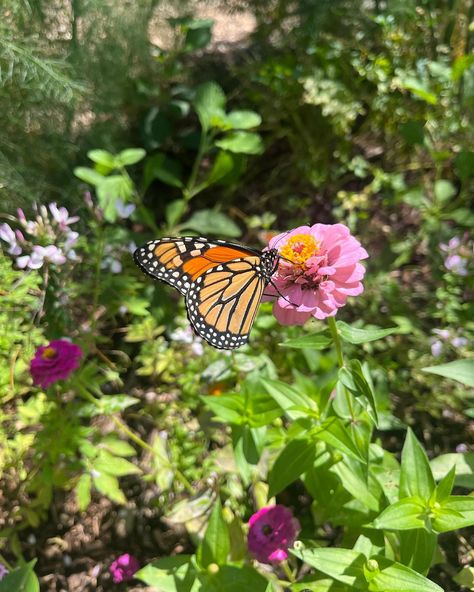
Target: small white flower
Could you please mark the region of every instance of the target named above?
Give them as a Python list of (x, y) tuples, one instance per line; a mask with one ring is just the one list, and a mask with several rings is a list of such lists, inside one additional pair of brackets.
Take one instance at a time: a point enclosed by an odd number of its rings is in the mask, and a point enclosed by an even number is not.
[(78, 216), (69, 217), (69, 213), (67, 209), (63, 207), (58, 208), (56, 203), (54, 202), (49, 205), (49, 209), (54, 219), (63, 231), (67, 231), (69, 225), (79, 220)]
[(135, 211), (136, 207), (134, 204), (125, 204), (122, 199), (121, 200), (120, 198), (116, 200), (115, 205), (116, 210), (119, 217), (123, 219), (129, 218), (134, 211)]

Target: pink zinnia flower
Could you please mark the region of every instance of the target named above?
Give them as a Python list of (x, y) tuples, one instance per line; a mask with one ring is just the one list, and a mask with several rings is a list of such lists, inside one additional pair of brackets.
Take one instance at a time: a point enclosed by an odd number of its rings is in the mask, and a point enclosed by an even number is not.
[(297, 519), (293, 517), (291, 510), (282, 505), (266, 506), (250, 517), (249, 521), (248, 546), (249, 552), (259, 561), (263, 563), (269, 563), (282, 561), (288, 558), (288, 548), (292, 546), (300, 530), (300, 525)]
[(114, 583), (118, 583), (132, 579), (134, 575), (140, 568), (139, 560), (132, 555), (127, 553), (118, 557), (111, 565), (109, 569), (112, 575)]
[(279, 322), (285, 325), (302, 325), (312, 316), (318, 319), (334, 316), (339, 308), (345, 305), (348, 296), (356, 296), (363, 292), (362, 280), (366, 270), (359, 261), (368, 257), (367, 252), (351, 234), (348, 228), (342, 224), (327, 225), (323, 224), (316, 224), (312, 226), (301, 226), (289, 232), (277, 235), (270, 240), (268, 248), (277, 248), (281, 256), (278, 269), (272, 279), (278, 291), (270, 284), (267, 289), (271, 296), (278, 297), (274, 305), (273, 312)]
[(53, 383), (68, 378), (75, 369), (79, 366), (81, 358), (83, 354), (82, 349), (77, 345), (65, 339), (52, 340), (47, 346), (40, 346), (36, 351), (35, 355), (30, 364), (30, 372), (32, 376), (34, 384), (46, 388)]

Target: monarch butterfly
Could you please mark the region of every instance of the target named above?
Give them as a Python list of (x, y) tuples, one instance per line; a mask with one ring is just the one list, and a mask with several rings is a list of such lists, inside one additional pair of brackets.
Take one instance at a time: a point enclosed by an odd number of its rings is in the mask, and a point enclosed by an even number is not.
[(171, 285), (184, 295), (187, 314), (194, 331), (211, 345), (219, 349), (236, 349), (247, 342), (263, 293), (278, 265), (280, 256), (277, 249), (261, 251), (222, 240), (212, 240), (201, 237), (181, 237), (152, 240), (134, 251), (134, 260), (144, 273)]

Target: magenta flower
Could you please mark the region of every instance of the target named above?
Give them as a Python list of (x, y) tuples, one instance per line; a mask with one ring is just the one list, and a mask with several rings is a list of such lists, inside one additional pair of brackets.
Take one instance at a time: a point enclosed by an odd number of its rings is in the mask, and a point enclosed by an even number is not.
[(139, 560), (132, 555), (127, 553), (118, 557), (111, 565), (109, 569), (112, 575), (114, 583), (118, 583), (132, 579), (134, 575), (140, 568)]
[(288, 558), (288, 548), (292, 546), (300, 530), (300, 525), (297, 519), (293, 517), (291, 510), (281, 505), (267, 506), (251, 516), (249, 522), (248, 545), (249, 552), (261, 563), (269, 563), (282, 561)]
[(282, 258), (272, 280), (278, 290), (270, 284), (267, 289), (271, 296), (278, 297), (273, 308), (274, 315), (282, 325), (302, 325), (312, 316), (318, 319), (334, 316), (339, 308), (345, 305), (348, 296), (356, 296), (363, 292), (362, 280), (366, 270), (359, 261), (368, 257), (367, 252), (351, 234), (348, 228), (342, 224), (327, 225), (323, 224), (316, 224), (312, 226), (301, 226), (289, 232), (280, 234), (270, 240), (268, 248), (277, 248)]
[(33, 384), (46, 388), (53, 383), (68, 378), (75, 369), (79, 366), (81, 358), (83, 354), (82, 349), (77, 345), (65, 339), (52, 340), (47, 346), (40, 346), (36, 351), (35, 355), (30, 364), (30, 370), (33, 380)]

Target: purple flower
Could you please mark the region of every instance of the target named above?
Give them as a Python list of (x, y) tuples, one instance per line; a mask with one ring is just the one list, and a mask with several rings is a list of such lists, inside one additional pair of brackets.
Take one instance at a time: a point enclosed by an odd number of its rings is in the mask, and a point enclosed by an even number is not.
[(459, 255), (455, 254), (451, 254), (445, 259), (444, 264), (447, 269), (458, 275), (463, 276), (467, 275), (468, 271), (467, 270), (467, 260)]
[(439, 357), (441, 354), (443, 349), (443, 345), (441, 341), (437, 340), (436, 340), (432, 343), (431, 348), (431, 352), (434, 357)]
[(468, 343), (468, 339), (464, 337), (456, 336), (458, 337), (454, 337), (451, 341), (451, 344), (456, 348), (458, 348), (466, 346)]
[(45, 247), (37, 245), (33, 247), (31, 255), (25, 255), (17, 258), (16, 262), (18, 267), (22, 268), (38, 269), (42, 267), (45, 261), (47, 261), (59, 265), (63, 264), (67, 260), (62, 251), (62, 250), (54, 245), (49, 245)]
[(140, 564), (138, 559), (132, 555), (127, 553), (118, 557), (110, 566), (109, 570), (112, 575), (114, 583), (118, 583), (132, 579), (134, 575), (140, 568)]
[(2, 580), (9, 572), (9, 571), (1, 562), (0, 564), (0, 580)]
[(65, 339), (52, 340), (47, 346), (41, 346), (37, 349), (34, 357), (30, 363), (30, 370), (33, 380), (33, 384), (46, 388), (53, 383), (68, 378), (75, 369), (79, 366), (81, 358), (83, 354), (82, 349), (77, 345)]
[(432, 332), (433, 333), (439, 336), (441, 339), (446, 340), (450, 337), (450, 333), (449, 330), (445, 329), (433, 329)]
[(78, 216), (69, 217), (69, 213), (67, 209), (63, 207), (58, 208), (56, 203), (49, 204), (49, 209), (54, 219), (59, 226), (62, 231), (67, 231), (69, 225), (79, 220)]
[(0, 226), (0, 239), (4, 241), (9, 244), (8, 253), (15, 256), (21, 254), (22, 250), (21, 247), (16, 243), (19, 238), (9, 225), (5, 223)]
[(122, 199), (121, 200), (120, 198), (116, 200), (115, 205), (116, 210), (119, 217), (123, 219), (129, 218), (134, 211), (135, 211), (136, 207), (134, 204), (125, 204)]
[(249, 551), (259, 562), (268, 564), (285, 560), (288, 556), (288, 548), (292, 546), (300, 530), (300, 525), (297, 519), (293, 517), (291, 510), (281, 505), (266, 506), (253, 515), (249, 521), (248, 546)]

